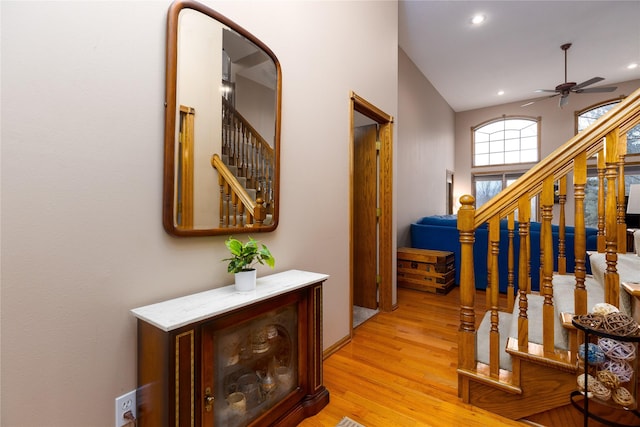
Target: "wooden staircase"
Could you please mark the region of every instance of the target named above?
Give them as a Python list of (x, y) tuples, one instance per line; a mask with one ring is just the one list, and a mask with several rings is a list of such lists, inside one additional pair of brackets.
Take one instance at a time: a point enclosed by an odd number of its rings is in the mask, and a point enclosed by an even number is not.
[(275, 207), (273, 184), (275, 171), (275, 156), (273, 148), (229, 102), (223, 96), (222, 101), (223, 109), (222, 156), (212, 155), (211, 165), (218, 173), (218, 183), (220, 188), (219, 213), (219, 224), (220, 228), (237, 227), (257, 228), (272, 225), (272, 217)]
[[(474, 197), (468, 195), (462, 196), (458, 219), (461, 249), (460, 296), (460, 325), (458, 335), (458, 393), (463, 401), (513, 419), (519, 419), (567, 405), (571, 391), (576, 390), (578, 334), (571, 326), (572, 314), (585, 314), (598, 300), (620, 306), (620, 279), (617, 268), (618, 254), (626, 252), (626, 230), (624, 205), (624, 177), (626, 146), (626, 133), (640, 122), (640, 90), (637, 90), (588, 128), (568, 141), (487, 203), (476, 210)], [(600, 179), (599, 200), (598, 252), (606, 254), (606, 272), (602, 283), (596, 283), (594, 278), (586, 274), (586, 241), (584, 205), (587, 163), (593, 156), (597, 156), (597, 166)], [(474, 252), (475, 230), (486, 223), (489, 230), (489, 246), (487, 250), (488, 282), (485, 305), (490, 309), (481, 317), (476, 315), (475, 299)], [(499, 298), (498, 256), (500, 244), (500, 224), (504, 219), (509, 230), (509, 275), (506, 298)], [(565, 214), (567, 175), (572, 173), (575, 209), (574, 254), (565, 254)], [(533, 197), (539, 197), (541, 215), (540, 254), (530, 253), (530, 205)], [(540, 256), (540, 292), (532, 291), (529, 267), (531, 256)], [(559, 218), (553, 219), (554, 185), (558, 181), (560, 190)], [(558, 259), (554, 260), (552, 222), (559, 226)], [(566, 272), (566, 256), (575, 256), (575, 270), (571, 275)], [(519, 244), (516, 249), (514, 236), (517, 232)], [(602, 290), (597, 296), (593, 291), (599, 286)], [(513, 265), (517, 250), (518, 265)], [(517, 268), (517, 284), (514, 279)]]

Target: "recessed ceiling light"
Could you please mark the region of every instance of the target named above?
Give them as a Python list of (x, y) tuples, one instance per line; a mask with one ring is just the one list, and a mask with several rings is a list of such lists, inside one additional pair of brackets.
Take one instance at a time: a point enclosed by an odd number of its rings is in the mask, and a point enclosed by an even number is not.
[(486, 20), (486, 16), (482, 14), (478, 14), (474, 16), (473, 17), (471, 21), (473, 23), (471, 24), (478, 25), (482, 23)]
[(626, 68), (630, 69), (634, 69), (638, 67), (638, 63), (633, 63), (627, 66), (629, 67)]
[(504, 95), (505, 92), (503, 90), (499, 90), (497, 94), (500, 96)]

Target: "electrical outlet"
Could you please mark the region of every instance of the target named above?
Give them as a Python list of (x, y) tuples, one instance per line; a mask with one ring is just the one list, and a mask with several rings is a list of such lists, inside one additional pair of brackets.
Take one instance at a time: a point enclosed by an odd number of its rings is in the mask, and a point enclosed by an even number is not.
[(125, 414), (130, 411), (134, 418), (134, 420), (137, 416), (136, 409), (137, 411), (136, 400), (136, 390), (133, 390), (115, 399), (115, 427), (121, 427), (126, 425), (131, 421), (125, 418)]

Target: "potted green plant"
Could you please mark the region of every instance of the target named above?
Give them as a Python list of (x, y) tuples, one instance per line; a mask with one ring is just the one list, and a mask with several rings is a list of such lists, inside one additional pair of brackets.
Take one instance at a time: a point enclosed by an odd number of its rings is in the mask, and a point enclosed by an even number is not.
[(256, 273), (255, 264), (265, 264), (272, 268), (275, 266), (275, 259), (267, 247), (250, 237), (246, 243), (244, 243), (234, 237), (230, 237), (226, 240), (225, 244), (231, 254), (230, 258), (223, 259), (223, 261), (228, 261), (228, 265), (227, 272), (235, 274), (235, 286), (238, 291), (249, 291), (255, 289), (256, 285)]

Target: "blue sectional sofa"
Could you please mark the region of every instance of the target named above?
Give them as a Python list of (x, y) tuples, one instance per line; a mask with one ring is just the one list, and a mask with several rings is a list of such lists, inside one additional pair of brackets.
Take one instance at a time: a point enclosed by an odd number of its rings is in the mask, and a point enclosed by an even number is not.
[[(444, 216), (427, 216), (410, 225), (411, 245), (415, 248), (449, 251), (455, 253), (456, 284), (460, 284), (460, 252), (459, 233), (457, 229), (457, 218), (454, 214)], [(476, 288), (484, 290), (487, 286), (487, 264), (488, 230), (487, 225), (483, 224), (475, 232), (474, 257), (474, 269)], [(540, 244), (540, 231), (541, 223), (531, 221), (530, 225), (531, 247), (531, 281), (533, 290), (539, 290)], [(506, 292), (507, 288), (508, 263), (508, 233), (506, 219), (501, 224), (498, 262), (499, 266), (499, 287), (501, 292)], [(575, 264), (574, 247), (574, 227), (565, 227), (566, 244), (565, 248), (567, 272), (573, 272)], [(586, 250), (597, 250), (597, 228), (586, 228)], [(515, 227), (514, 246), (515, 259), (514, 261), (515, 285), (518, 281), (518, 252), (519, 246), (518, 223)], [(554, 252), (554, 271), (557, 271), (558, 231), (558, 226), (553, 224), (552, 228)], [(585, 254), (587, 273), (591, 273), (588, 257)]]

